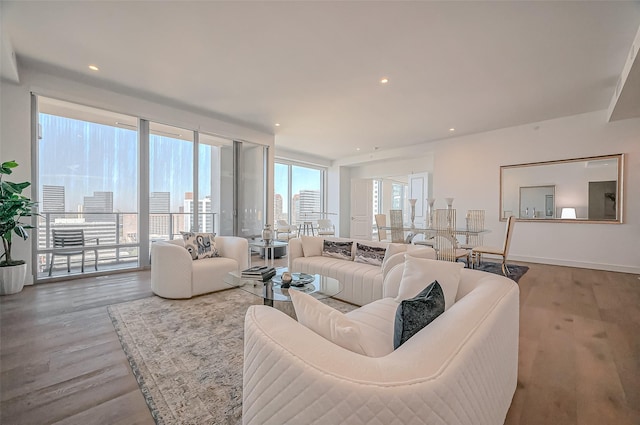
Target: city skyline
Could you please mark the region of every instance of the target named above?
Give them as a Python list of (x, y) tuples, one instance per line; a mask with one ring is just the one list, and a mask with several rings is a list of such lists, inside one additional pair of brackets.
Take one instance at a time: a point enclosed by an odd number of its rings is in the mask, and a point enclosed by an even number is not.
[[(41, 113), (39, 117), (41, 128), (41, 135), (38, 146), (39, 152), (39, 199), (46, 202), (39, 203), (42, 211), (51, 209), (54, 202), (63, 204), (65, 212), (77, 212), (85, 209), (85, 205), (92, 197), (97, 203), (96, 194), (112, 194), (107, 202), (113, 212), (136, 213), (138, 208), (138, 133), (135, 129), (125, 128)], [(169, 193), (169, 212), (179, 213), (184, 206), (184, 194), (193, 191), (193, 142), (160, 135), (150, 134), (149, 172), (150, 208), (154, 193)], [(282, 209), (288, 213), (295, 195), (307, 190), (322, 191), (322, 173), (320, 169), (288, 164), (275, 163), (274, 193), (282, 195)], [(221, 158), (211, 150), (222, 148), (202, 143), (199, 147), (199, 200), (213, 198), (212, 187), (213, 174), (212, 157)], [(61, 193), (45, 195), (45, 187), (62, 188)], [(291, 175), (291, 194), (289, 194), (289, 175)], [(322, 208), (320, 203), (314, 210)], [(166, 194), (163, 200), (166, 206)]]

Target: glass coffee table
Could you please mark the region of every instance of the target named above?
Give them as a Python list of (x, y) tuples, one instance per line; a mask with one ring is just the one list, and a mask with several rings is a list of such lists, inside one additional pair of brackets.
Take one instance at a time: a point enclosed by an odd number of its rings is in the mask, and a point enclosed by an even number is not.
[(257, 280), (242, 278), (235, 272), (230, 273), (224, 278), (224, 282), (229, 285), (235, 287), (263, 298), (263, 304), (273, 307), (273, 301), (278, 301), (291, 302), (289, 291), (297, 290), (308, 294), (317, 299), (323, 299), (331, 297), (341, 292), (344, 287), (338, 280), (317, 274), (292, 273), (294, 280), (292, 283), (301, 286), (291, 286), (288, 288), (281, 288), (281, 277), (282, 273), (288, 270), (285, 268), (278, 268), (275, 275), (271, 280), (264, 282)]

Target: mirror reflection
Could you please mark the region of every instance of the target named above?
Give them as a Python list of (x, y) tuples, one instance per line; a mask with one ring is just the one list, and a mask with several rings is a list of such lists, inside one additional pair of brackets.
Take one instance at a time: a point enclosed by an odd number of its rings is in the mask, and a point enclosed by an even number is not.
[(522, 220), (540, 221), (585, 222), (622, 222), (622, 182), (623, 154), (525, 164), (501, 166), (501, 220), (513, 215)]

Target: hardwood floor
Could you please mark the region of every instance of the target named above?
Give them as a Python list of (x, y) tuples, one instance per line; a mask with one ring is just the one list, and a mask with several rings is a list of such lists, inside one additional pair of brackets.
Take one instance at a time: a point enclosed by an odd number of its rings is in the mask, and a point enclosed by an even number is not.
[[(566, 425), (615, 424), (640, 424), (640, 282), (637, 275), (533, 264), (526, 264), (531, 268), (520, 281), (521, 299), (520, 363), (518, 388), (506, 421), (508, 425), (543, 424)], [(153, 420), (135, 381), (107, 313), (105, 306), (152, 295), (149, 288), (150, 272), (137, 272), (26, 287), (20, 294), (0, 297), (0, 424), (152, 424)]]

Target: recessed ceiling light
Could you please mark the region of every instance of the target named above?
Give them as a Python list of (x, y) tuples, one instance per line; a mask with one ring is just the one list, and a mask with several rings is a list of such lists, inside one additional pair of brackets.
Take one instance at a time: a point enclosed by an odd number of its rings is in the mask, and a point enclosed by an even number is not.
[(358, 151), (360, 151), (360, 148), (358, 147), (355, 149)]
[(93, 65), (89, 65), (89, 69), (94, 71), (98, 71), (100, 69), (97, 66)]
[(381, 79), (380, 82), (381, 84), (385, 84), (389, 82), (388, 78), (385, 77)]
[(274, 125), (277, 127), (281, 126), (280, 125), (280, 123), (275, 123)]
[(455, 128), (450, 128), (449, 130), (450, 132), (454, 132), (455, 130)]

